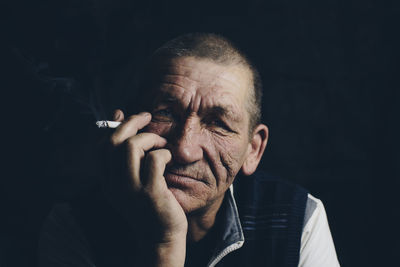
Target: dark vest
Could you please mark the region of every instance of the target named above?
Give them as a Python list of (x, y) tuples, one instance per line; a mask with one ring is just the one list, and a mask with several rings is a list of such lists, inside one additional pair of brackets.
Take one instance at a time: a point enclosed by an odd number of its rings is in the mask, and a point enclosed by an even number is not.
[(292, 184), (275, 177), (269, 176), (263, 172), (258, 172), (250, 177), (243, 177), (236, 179), (234, 187), (234, 195), (238, 209), (245, 240), (243, 247), (227, 255), (217, 266), (239, 266), (243, 267), (250, 266), (277, 267), (298, 267), (299, 255), (304, 216), (308, 192), (300, 186)]

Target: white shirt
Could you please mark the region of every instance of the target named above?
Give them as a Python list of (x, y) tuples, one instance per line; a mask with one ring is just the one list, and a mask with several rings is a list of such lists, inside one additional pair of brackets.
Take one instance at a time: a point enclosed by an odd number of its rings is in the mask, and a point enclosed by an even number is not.
[(327, 218), (323, 203), (318, 199), (309, 194), (308, 195), (308, 199), (306, 211), (305, 225), (302, 232), (300, 254), (299, 267), (333, 267), (340, 266), (337, 257)]

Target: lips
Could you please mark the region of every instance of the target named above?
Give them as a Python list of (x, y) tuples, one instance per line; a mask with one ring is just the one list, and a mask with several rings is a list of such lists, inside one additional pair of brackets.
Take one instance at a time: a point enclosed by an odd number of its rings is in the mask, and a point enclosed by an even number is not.
[(189, 174), (185, 174), (187, 173), (172, 170), (168, 170), (165, 172), (172, 174), (172, 175), (181, 176), (187, 178), (193, 179), (196, 180), (200, 180), (198, 179), (197, 179)]
[(170, 170), (166, 170), (165, 175), (164, 175), (168, 186), (177, 187), (187, 187), (192, 186), (199, 183), (204, 183), (201, 179), (197, 179), (189, 174), (188, 174), (181, 172)]

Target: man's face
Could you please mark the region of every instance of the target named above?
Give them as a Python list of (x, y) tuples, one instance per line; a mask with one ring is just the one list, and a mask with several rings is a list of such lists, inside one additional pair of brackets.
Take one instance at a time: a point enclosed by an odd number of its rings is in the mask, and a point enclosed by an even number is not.
[(168, 164), (164, 175), (168, 186), (186, 213), (212, 208), (219, 204), (242, 166), (250, 150), (248, 131), (249, 123), (249, 116), (245, 106), (248, 96), (248, 88), (251, 88), (251, 75), (248, 69), (239, 65), (226, 66), (217, 64), (209, 60), (190, 57), (183, 57), (168, 60), (159, 65), (154, 85), (155, 95), (152, 111), (152, 120), (145, 131), (155, 133), (166, 138), (168, 142), (167, 147), (172, 153), (172, 162)]

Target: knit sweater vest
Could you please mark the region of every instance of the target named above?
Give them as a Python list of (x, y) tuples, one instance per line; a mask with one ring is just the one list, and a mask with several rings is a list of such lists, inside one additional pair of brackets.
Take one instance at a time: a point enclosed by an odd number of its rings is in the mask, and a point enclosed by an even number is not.
[(244, 267), (248, 266), (279, 267), (294, 267), (298, 266), (304, 216), (308, 193), (305, 189), (297, 185), (292, 184), (275, 177), (269, 176), (263, 172), (259, 172), (249, 177), (241, 177), (237, 179), (234, 186), (235, 190), (234, 193), (245, 238), (243, 247), (227, 255), (217, 266), (239, 266)]

